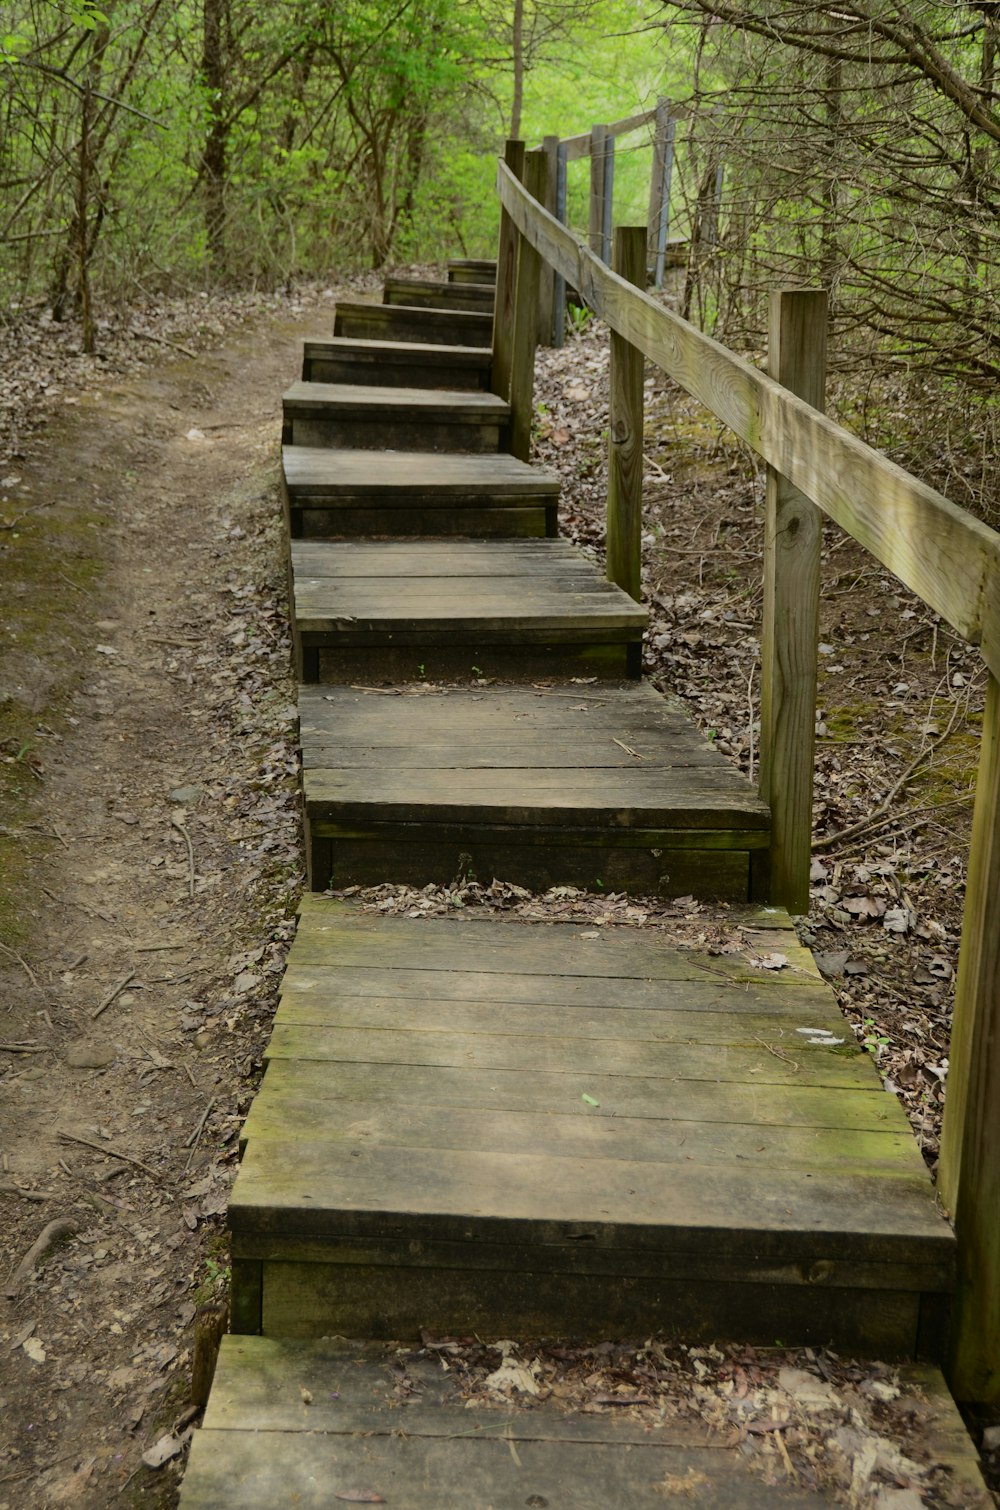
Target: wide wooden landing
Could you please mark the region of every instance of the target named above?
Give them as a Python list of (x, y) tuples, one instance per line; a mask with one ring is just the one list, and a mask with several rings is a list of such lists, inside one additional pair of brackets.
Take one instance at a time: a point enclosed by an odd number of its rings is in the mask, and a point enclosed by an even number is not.
[(464, 281), (421, 280), (401, 277), (385, 279), (383, 298), (384, 304), (479, 312), (492, 314), (495, 298), (495, 281), (481, 284)]
[(492, 313), (380, 304), (360, 300), (356, 301), (337, 301), (334, 317), (334, 336), (481, 347), (491, 346), (493, 320)]
[(287, 444), (319, 447), (470, 452), (494, 452), (500, 449), (509, 419), (509, 405), (491, 393), (394, 386), (377, 386), (296, 381), (283, 395), (283, 440)]
[(523, 541), (293, 542), (291, 554), (295, 660), (299, 681), (353, 681), (376, 678), (410, 682), (424, 677), (522, 677), (536, 675), (624, 677), (640, 675), (646, 610), (601, 576), (596, 566), (566, 540), (544, 539)]
[(290, 534), (294, 537), (462, 535), (482, 537), (556, 536), (559, 479), (503, 453), (493, 455), (396, 452), (293, 446), (283, 450), (283, 480)]
[[(226, 1336), (203, 1428), (195, 1434), (180, 1499), (182, 1510), (270, 1510), (283, 1505), (319, 1510), (375, 1494), (394, 1510), (523, 1510), (525, 1506), (551, 1506), (555, 1510), (614, 1510), (614, 1506), (659, 1510), (672, 1499), (708, 1510), (830, 1510), (839, 1502), (833, 1493), (805, 1488), (752, 1468), (737, 1429), (727, 1437), (683, 1416), (651, 1423), (653, 1411), (596, 1405), (588, 1413), (570, 1410), (551, 1398), (520, 1409), (497, 1398), (466, 1399), (460, 1377), (433, 1351), (409, 1352), (339, 1339), (310, 1343)], [(899, 1386), (921, 1409), (920, 1445), (927, 1461), (947, 1465), (952, 1503), (983, 1510), (991, 1506), (961, 1419), (937, 1370), (912, 1364), (899, 1371)]]
[(811, 959), (780, 911), (720, 915), (706, 948), (675, 948), (655, 930), (480, 920), (382, 918), (330, 899), (306, 898), (286, 971), (263, 1084), (244, 1129), (245, 1151), (231, 1203), (235, 1330), (286, 1336), (412, 1337), (423, 1327), (466, 1335), (678, 1336), (687, 1341), (724, 1337), (769, 1344), (779, 1338), (901, 1356), (936, 1347), (955, 1251), (901, 1108), (882, 1088), (871, 1060), (860, 1051)]
[(381, 386), (428, 387), (458, 390), (488, 390), (490, 385), (491, 353), (485, 348), (354, 339), (336, 337), (327, 341), (309, 341), (304, 344), (302, 379), (311, 382), (375, 384)]
[(360, 687), (302, 687), (299, 694), (308, 862), (312, 889), (393, 881), (421, 885), (471, 874), (487, 882), (495, 877), (536, 888), (565, 883), (597, 890), (707, 896), (746, 902), (752, 891), (751, 859), (767, 847), (769, 813), (749, 783), (703, 738), (681, 706), (644, 684), (567, 685), (451, 689), (418, 685), (390, 691)]

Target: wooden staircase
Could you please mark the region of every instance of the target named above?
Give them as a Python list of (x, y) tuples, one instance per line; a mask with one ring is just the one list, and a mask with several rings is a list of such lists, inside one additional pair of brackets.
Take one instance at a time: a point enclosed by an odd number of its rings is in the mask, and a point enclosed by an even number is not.
[[(490, 317), (416, 306), (417, 290), (394, 286), (399, 303), (337, 308), (339, 346), (310, 342), (304, 378), (286, 393), (283, 460), (310, 888), (478, 880), (721, 899), (731, 904), (674, 941), (659, 928), (379, 916), (320, 894), (305, 897), (231, 1205), (234, 1329), (183, 1492), (183, 1510), (272, 1504), (293, 1483), (303, 1505), (319, 1505), (340, 1471), (396, 1485), (390, 1503), (424, 1507), (544, 1504), (569, 1472), (574, 1487), (551, 1504), (618, 1504), (614, 1463), (631, 1442), (611, 1429), (598, 1437), (609, 1468), (554, 1466), (558, 1426), (538, 1453), (538, 1480), (450, 1479), (465, 1457), (432, 1452), (425, 1442), (466, 1430), (451, 1402), (421, 1419), (405, 1485), (398, 1442), (376, 1422), (371, 1445), (349, 1447), (321, 1409), (302, 1431), (280, 1402), (291, 1378), (315, 1402), (341, 1365), (320, 1337), (415, 1339), (421, 1334), (731, 1337), (768, 1346), (777, 1339), (905, 1358), (941, 1349), (954, 1270), (954, 1244), (899, 1104), (884, 1091), (784, 912), (763, 906), (770, 813), (749, 784), (704, 740), (680, 706), (639, 681), (644, 610), (553, 532), (557, 482), (503, 453), (506, 405), (484, 390), (440, 388), (459, 319)], [(718, 1505), (828, 1504), (823, 1497), (760, 1493), (728, 1457), (711, 1467)], [(349, 329), (357, 309), (401, 313), (401, 325)], [(221, 1490), (219, 1449), (239, 1441), (243, 1457)], [(266, 1392), (271, 1404), (243, 1407), (247, 1369)], [(431, 344), (408, 360), (380, 341), (414, 343), (421, 331)], [(627, 1503), (659, 1504), (644, 1470)], [(314, 364), (358, 361), (359, 383)], [(448, 288), (485, 270), (455, 266)], [(681, 1474), (706, 1460), (679, 1456)]]

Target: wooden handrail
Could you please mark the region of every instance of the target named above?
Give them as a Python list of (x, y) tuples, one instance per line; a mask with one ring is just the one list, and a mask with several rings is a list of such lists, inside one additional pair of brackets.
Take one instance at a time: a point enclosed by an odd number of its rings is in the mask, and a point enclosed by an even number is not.
[(1000, 677), (1000, 535), (782, 387), (779, 383), (619, 277), (530, 196), (501, 162), (497, 180), (498, 196), (514, 224), (550, 265), (577, 289), (594, 312), (697, 398), (764, 459), (872, 553), (885, 566), (968, 641), (979, 646), (990, 671)]
[[(815, 610), (814, 556), (818, 553), (818, 529), (808, 516), (812, 504), (834, 519), (964, 638), (979, 646), (989, 671), (952, 1032), (952, 1050), (939, 1169), (939, 1191), (955, 1218), (959, 1265), (948, 1379), (957, 1399), (1000, 1403), (1000, 927), (1000, 535), (843, 429), (787, 388), (662, 306), (610, 269), (531, 196), (502, 162), (498, 169), (498, 190), (508, 226), (567, 283), (571, 284), (618, 337), (672, 376), (760, 455), (771, 469), (768, 504), (769, 564), (765, 576), (765, 691), (761, 758), (772, 806), (782, 805), (769, 856), (775, 899), (803, 909), (807, 904), (812, 770), (810, 712)], [(772, 350), (782, 376), (816, 398), (821, 391), (809, 376), (809, 330), (817, 331), (818, 307), (780, 295), (774, 332), (798, 349), (788, 364)], [(536, 272), (518, 255), (526, 286), (516, 295), (534, 332)], [(802, 535), (802, 547), (778, 535)]]
[[(607, 135), (614, 138), (629, 134), (645, 125), (656, 118), (657, 111), (654, 107), (609, 124), (605, 128)], [(587, 157), (591, 152), (591, 131), (560, 139), (559, 145), (566, 150), (567, 161), (572, 161)]]

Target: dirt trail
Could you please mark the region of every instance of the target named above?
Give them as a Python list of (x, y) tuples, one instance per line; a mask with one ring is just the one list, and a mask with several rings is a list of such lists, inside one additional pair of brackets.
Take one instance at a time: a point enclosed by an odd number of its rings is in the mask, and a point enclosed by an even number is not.
[[(154, 1473), (140, 1458), (186, 1406), (194, 1311), (225, 1288), (222, 1213), (235, 1166), (239, 1116), (250, 1100), (300, 878), (292, 715), (276, 474), (281, 390), (296, 374), (301, 339), (329, 331), (329, 301), (248, 327), (206, 357), (167, 363), (72, 398), (8, 488), (0, 561), (6, 603), (0, 628), (0, 745), (5, 760), (0, 805), (0, 1214), (5, 1271), (0, 1289), (0, 1508), (175, 1502), (176, 1462)], [(44, 1227), (62, 1218), (75, 1228), (6, 1294), (22, 1259)]]

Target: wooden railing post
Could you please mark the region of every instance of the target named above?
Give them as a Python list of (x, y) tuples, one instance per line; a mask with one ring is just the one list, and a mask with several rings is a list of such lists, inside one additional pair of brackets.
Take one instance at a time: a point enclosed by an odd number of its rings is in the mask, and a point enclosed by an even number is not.
[(1000, 1400), (1000, 932), (996, 912), (1000, 895), (1000, 684), (991, 672), (988, 677), (951, 1042), (938, 1180), (942, 1200), (953, 1216), (958, 1242), (958, 1285), (953, 1310), (948, 1381), (956, 1399), (995, 1404)]
[[(643, 463), (643, 393), (644, 359), (640, 351), (612, 330), (610, 358), (609, 468), (607, 506), (606, 572), (608, 579), (630, 594), (637, 601), (641, 601), (641, 531)], [(617, 227), (614, 232), (613, 270), (638, 287), (645, 289), (647, 236), (646, 227)]]
[[(554, 291), (555, 277), (553, 269), (543, 261), (541, 265), (539, 296), (538, 339), (540, 345), (554, 345), (555, 319)], [(545, 208), (555, 214), (557, 189), (559, 137), (552, 135), (543, 138), (542, 149), (546, 157), (547, 166)]]
[[(496, 287), (492, 341), (491, 376), (492, 392), (505, 401), (509, 400), (510, 389), (514, 310), (516, 291), (518, 232), (507, 210), (502, 208), (498, 246)], [(518, 179), (523, 179), (525, 148), (523, 141), (508, 139), (505, 144), (504, 161)]]
[[(538, 322), (539, 277), (542, 258), (525, 236), (518, 235), (515, 303), (513, 312), (510, 390), (511, 411), (509, 449), (514, 456), (525, 461), (529, 459), (533, 401), (534, 369)], [(537, 202), (545, 203), (548, 162), (544, 149), (525, 153), (523, 182), (526, 190)]]
[[(553, 345), (558, 348), (564, 346), (566, 315), (566, 279), (558, 270), (554, 275), (553, 288)], [(568, 152), (566, 146), (560, 142), (556, 158), (555, 201), (554, 215), (561, 224), (565, 225), (567, 214), (567, 184)]]
[(607, 222), (605, 205), (607, 184), (606, 179), (606, 151), (609, 140), (607, 126), (602, 124), (594, 124), (591, 129), (590, 158), (590, 183), (588, 243), (592, 251), (607, 264), (609, 256), (605, 241), (605, 230)]
[(666, 261), (666, 252), (670, 215), (670, 200), (676, 127), (669, 99), (661, 98), (656, 107), (654, 146), (649, 218), (650, 250), (652, 256), (654, 288), (660, 289), (663, 284)]
[[(817, 506), (770, 466), (766, 483), (759, 793), (771, 808), (770, 876), (756, 884), (772, 901), (799, 915), (808, 912), (815, 732), (821, 518)], [(824, 292), (801, 290), (772, 294), (770, 304), (768, 374), (817, 409), (824, 408), (827, 314), (827, 297)]]

